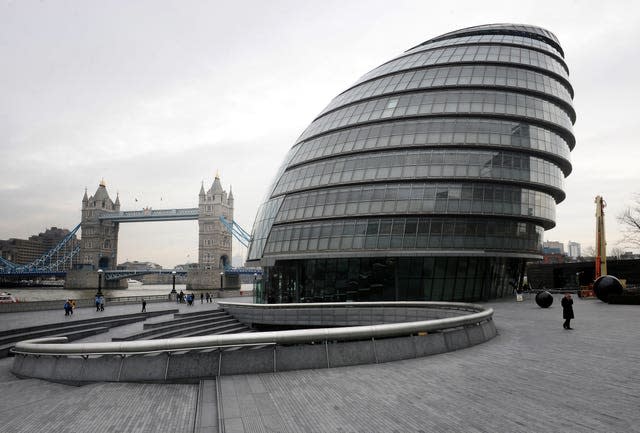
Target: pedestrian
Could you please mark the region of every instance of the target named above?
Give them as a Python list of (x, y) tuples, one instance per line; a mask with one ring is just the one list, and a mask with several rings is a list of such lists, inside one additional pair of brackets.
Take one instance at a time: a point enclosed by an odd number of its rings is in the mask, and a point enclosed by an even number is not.
[(142, 312), (146, 312), (146, 300), (142, 299)]
[(209, 303), (210, 300), (210, 296), (208, 292), (206, 292), (205, 297), (207, 303)]
[(96, 295), (95, 298), (96, 312), (100, 311), (100, 296), (98, 295)]
[(68, 300), (69, 304), (69, 311), (70, 315), (73, 315), (73, 311), (75, 307), (75, 301), (73, 299), (69, 299), (71, 300)]
[(105, 301), (104, 296), (100, 296), (100, 311), (104, 311), (104, 309)]
[(563, 327), (566, 329), (571, 330), (574, 329), (570, 327), (570, 320), (574, 318), (573, 306), (573, 302), (572, 297), (570, 293), (566, 293), (562, 299), (561, 303), (563, 310), (563, 317), (565, 320)]
[(205, 303), (204, 302), (204, 294), (202, 293), (200, 293), (201, 304)]
[(70, 302), (67, 300), (64, 304), (65, 317), (70, 315), (69, 309), (70, 311), (71, 306)]

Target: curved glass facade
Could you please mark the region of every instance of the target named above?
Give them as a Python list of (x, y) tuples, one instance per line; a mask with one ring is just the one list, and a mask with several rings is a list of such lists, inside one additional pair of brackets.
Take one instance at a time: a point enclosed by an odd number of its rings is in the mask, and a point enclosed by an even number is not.
[(572, 129), (576, 116), (572, 105), (573, 91), (559, 42), (551, 32), (533, 26), (498, 24), (463, 29), (428, 40), (369, 72), (334, 99), (305, 130), (289, 152), (256, 216), (247, 261), (264, 268), (264, 284), (258, 302), (289, 302), (395, 300), (482, 300), (510, 294), (522, 279), (525, 260), (541, 258), (543, 231), (555, 227), (555, 205), (564, 199), (563, 180), (571, 171), (570, 152), (576, 144)]

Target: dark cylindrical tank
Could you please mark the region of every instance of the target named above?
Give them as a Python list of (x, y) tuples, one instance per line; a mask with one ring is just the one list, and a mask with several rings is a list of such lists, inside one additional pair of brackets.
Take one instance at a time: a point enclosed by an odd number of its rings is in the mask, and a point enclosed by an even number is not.
[(605, 275), (600, 277), (595, 281), (593, 285), (593, 289), (595, 294), (600, 300), (604, 302), (608, 302), (610, 296), (615, 295), (621, 295), (623, 291), (622, 283), (615, 277), (610, 275)]
[(547, 291), (543, 291), (545, 292), (540, 292), (536, 295), (535, 300), (538, 305), (542, 308), (547, 308), (552, 305), (553, 301), (553, 296)]

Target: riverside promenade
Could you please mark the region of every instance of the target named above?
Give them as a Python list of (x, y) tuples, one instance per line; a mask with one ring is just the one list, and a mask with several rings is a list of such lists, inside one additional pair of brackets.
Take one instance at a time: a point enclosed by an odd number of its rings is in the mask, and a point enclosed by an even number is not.
[[(494, 308), (494, 319), (499, 335), (488, 342), (462, 350), (428, 357), (382, 364), (252, 375), (226, 376), (219, 379), (220, 401), (214, 399), (215, 381), (204, 381), (203, 386), (172, 384), (100, 383), (74, 387), (33, 379), (19, 380), (10, 373), (12, 358), (0, 359), (0, 432), (217, 432), (219, 422), (226, 432), (626, 432), (640, 432), (640, 306), (607, 305), (597, 300), (575, 300), (574, 331), (563, 330), (559, 295), (555, 295), (550, 309), (540, 309), (530, 297), (520, 304), (511, 298), (482, 304)], [(91, 341), (107, 341), (115, 330), (91, 337)], [(174, 303), (147, 304), (147, 309), (176, 307)], [(30, 316), (32, 321), (49, 311), (11, 314)], [(139, 311), (139, 305), (112, 306), (130, 312)], [(0, 329), (7, 329), (6, 313), (0, 316)], [(190, 311), (216, 306), (197, 303)]]

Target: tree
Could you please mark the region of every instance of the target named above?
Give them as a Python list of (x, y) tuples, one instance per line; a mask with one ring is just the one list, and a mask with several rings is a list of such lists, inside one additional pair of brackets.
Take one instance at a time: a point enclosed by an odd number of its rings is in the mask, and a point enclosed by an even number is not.
[(614, 259), (618, 259), (618, 260), (623, 256), (624, 252), (624, 250), (618, 246), (613, 246), (615, 247), (611, 248), (610, 252), (608, 255), (608, 257)]
[(596, 254), (595, 248), (592, 246), (588, 246), (583, 249), (582, 257), (587, 258), (594, 258)]
[(626, 245), (640, 247), (640, 194), (635, 194), (632, 205), (628, 207), (617, 217), (618, 221), (622, 224), (625, 237), (622, 243)]

